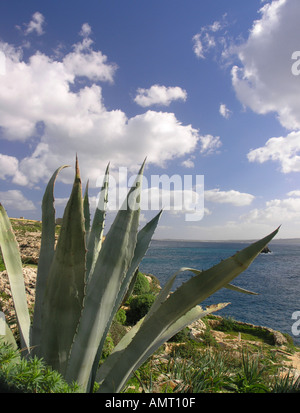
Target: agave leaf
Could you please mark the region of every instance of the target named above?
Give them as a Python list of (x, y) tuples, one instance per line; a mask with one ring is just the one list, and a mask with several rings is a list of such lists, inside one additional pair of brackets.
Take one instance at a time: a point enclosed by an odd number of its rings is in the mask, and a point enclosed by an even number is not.
[(130, 285), (131, 281), (139, 266), (148, 249), (154, 233), (157, 227), (162, 211), (161, 211), (151, 220), (138, 232), (136, 246), (134, 252), (133, 258), (130, 265), (120, 289), (115, 305), (115, 310), (118, 310)]
[(103, 239), (104, 225), (107, 206), (108, 185), (109, 169), (109, 163), (105, 173), (103, 184), (101, 189), (98, 204), (94, 216), (93, 220), (92, 225), (88, 239), (87, 248), (87, 278), (90, 279), (90, 274), (92, 274), (94, 270), (94, 267), (100, 251)]
[(238, 292), (247, 294), (252, 295), (257, 295), (259, 294), (242, 288), (231, 284), (226, 284), (228, 285), (224, 286), (225, 288)]
[(20, 333), (21, 345), (22, 347), (26, 347), (28, 352), (30, 352), (30, 320), (27, 302), (22, 265), (18, 244), (12, 229), (11, 223), (7, 214), (3, 206), (0, 203), (0, 243), (2, 254), (9, 280), (13, 300)]
[(146, 253), (156, 228), (162, 212), (161, 211), (138, 232), (136, 245), (133, 258), (130, 266), (122, 283), (117, 297), (115, 302), (109, 319), (107, 323), (106, 328), (102, 336), (101, 340), (93, 366), (90, 385), (92, 389), (94, 383), (96, 374), (98, 367), (103, 347), (105, 340), (113, 319), (121, 304), (134, 276), (137, 272), (137, 270), (142, 259)]
[(178, 275), (182, 272), (186, 271), (190, 271), (192, 269), (185, 267), (183, 267), (180, 269), (170, 277), (169, 278), (164, 286), (161, 290), (145, 317), (145, 321), (146, 320), (151, 317), (151, 316), (160, 306), (167, 298), (169, 295), (173, 285)]
[(149, 355), (150, 350), (153, 351), (153, 344), (159, 337), (163, 336), (168, 329), (190, 310), (221, 288), (225, 286), (246, 269), (260, 252), (264, 246), (268, 244), (278, 231), (278, 229), (271, 234), (247, 247), (233, 256), (223, 261), (211, 268), (205, 271), (190, 270), (196, 275), (182, 285), (164, 301), (150, 317), (144, 321), (134, 337), (124, 351), (122, 356), (108, 373), (100, 387), (99, 392), (119, 392), (123, 387), (132, 373)]
[(88, 195), (89, 181), (87, 181), (87, 184), (85, 190), (83, 201), (83, 207), (84, 213), (85, 225), (86, 241), (88, 240), (90, 229), (90, 208)]
[(66, 376), (66, 380), (70, 382), (75, 381), (85, 390), (87, 389), (91, 371), (101, 340), (111, 316), (120, 288), (122, 282), (127, 272), (132, 260), (136, 244), (138, 227), (139, 222), (141, 182), (145, 162), (144, 162), (133, 186), (130, 190), (109, 231), (103, 244), (96, 262), (94, 272), (87, 286), (87, 293), (78, 331), (73, 345)]
[(130, 343), (144, 321), (144, 318), (143, 318), (137, 322), (122, 338), (119, 342), (114, 348), (112, 352), (97, 371), (95, 381), (100, 384), (106, 377), (110, 372), (113, 367), (117, 365), (118, 361), (122, 356), (124, 351), (129, 344)]
[(68, 357), (82, 309), (82, 305), (85, 288), (85, 236), (81, 182), (78, 164), (78, 160), (76, 158), (76, 171), (75, 178), (71, 194), (64, 213), (60, 234), (51, 266), (49, 272), (43, 305), (42, 324), (41, 347), (41, 354), (47, 363), (62, 374), (64, 374)]
[(16, 351), (18, 348), (16, 341), (12, 332), (10, 328), (6, 322), (4, 313), (2, 312), (0, 312), (0, 339), (1, 339), (6, 343), (12, 345), (12, 346)]
[(55, 181), (60, 171), (69, 165), (64, 165), (56, 170), (49, 181), (44, 194), (42, 202), (42, 225), (41, 246), (40, 250), (37, 274), (34, 311), (33, 323), (31, 333), (31, 344), (33, 347), (33, 353), (38, 354), (39, 348), (38, 344), (40, 343), (41, 327), (42, 301), (43, 301), (47, 278), (50, 267), (53, 259), (55, 248), (55, 225), (54, 190)]
[(127, 290), (123, 298), (121, 305), (125, 304), (125, 303), (132, 294), (136, 283), (137, 277), (139, 273), (139, 268), (137, 268), (130, 282)]

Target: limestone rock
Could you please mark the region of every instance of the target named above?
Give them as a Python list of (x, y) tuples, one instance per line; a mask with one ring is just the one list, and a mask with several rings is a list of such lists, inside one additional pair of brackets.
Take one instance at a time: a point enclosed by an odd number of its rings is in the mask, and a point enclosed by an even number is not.
[(206, 329), (206, 326), (204, 322), (200, 319), (196, 321), (189, 326), (190, 332), (190, 338), (196, 341), (200, 341), (202, 340), (202, 336)]
[[(0, 272), (0, 273), (0, 290), (1, 294), (0, 299), (0, 310), (4, 313), (7, 320), (11, 321), (11, 328), (14, 332), (16, 327), (15, 320), (15, 312), (8, 276), (6, 271)], [(37, 269), (33, 267), (23, 267), (23, 273), (25, 286), (25, 290), (27, 299), (27, 304), (29, 309), (33, 307), (35, 299), (35, 290)]]

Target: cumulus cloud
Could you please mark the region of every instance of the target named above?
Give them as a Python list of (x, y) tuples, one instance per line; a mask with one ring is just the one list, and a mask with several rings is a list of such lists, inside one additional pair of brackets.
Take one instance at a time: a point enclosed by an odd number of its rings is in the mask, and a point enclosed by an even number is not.
[(36, 208), (31, 200), (26, 199), (26, 198), (22, 193), (21, 191), (17, 190), (7, 190), (9, 191), (0, 192), (0, 196), (1, 202), (5, 207), (7, 209), (25, 211), (31, 211), (36, 209)]
[(0, 178), (4, 180), (6, 176), (14, 176), (16, 172), (18, 169), (18, 162), (17, 158), (11, 156), (0, 154)]
[(299, 23), (300, 15), (299, 0), (275, 0), (264, 5), (260, 10), (261, 17), (254, 22), (247, 40), (235, 49), (239, 59), (240, 63), (232, 68), (232, 82), (237, 96), (244, 106), (248, 107), (258, 114), (276, 113), (282, 126), (290, 130), (296, 130), (300, 128), (300, 103), (299, 99), (300, 89), (299, 77), (293, 75), (291, 70), (293, 63), (292, 56), (295, 51), (299, 50), (299, 42), (300, 28)]
[(104, 81), (113, 82), (113, 79), (117, 66), (114, 64), (107, 62), (107, 56), (103, 55), (100, 51), (94, 51), (92, 48), (93, 41), (87, 36), (91, 31), (89, 25), (84, 24), (80, 33), (85, 38), (81, 41), (73, 46), (74, 52), (68, 54), (63, 58), (63, 63), (65, 70), (75, 76), (82, 76), (96, 82), (99, 81)]
[(281, 171), (284, 173), (296, 172), (300, 172), (300, 131), (295, 131), (290, 133), (285, 137), (273, 137), (268, 140), (264, 146), (250, 151), (247, 156), (250, 162), (254, 162), (263, 163), (270, 160), (275, 161), (279, 163), (281, 167)]
[(247, 214), (242, 217), (245, 222), (262, 223), (267, 223), (271, 224), (276, 225), (284, 224), (285, 222), (296, 221), (300, 220), (300, 197), (290, 197), (288, 198), (280, 199), (276, 199), (269, 201), (267, 201), (264, 208), (256, 208), (252, 210)]
[(158, 85), (153, 85), (148, 89), (140, 88), (137, 90), (137, 94), (134, 100), (137, 104), (143, 107), (146, 107), (154, 105), (158, 105), (169, 106), (172, 101), (181, 100), (185, 101), (187, 97), (187, 92), (179, 87), (169, 87)]
[(300, 197), (300, 190), (294, 190), (289, 192), (288, 191), (287, 196), (292, 197)]
[(27, 185), (28, 182), (26, 177), (19, 171), (19, 163), (18, 159), (12, 156), (4, 155), (5, 154), (0, 154), (0, 179), (7, 179), (5, 178), (10, 177), (12, 178), (12, 182), (19, 185)]
[[(198, 131), (190, 125), (183, 125), (173, 113), (150, 111), (128, 118), (122, 110), (107, 110), (102, 94), (101, 82), (113, 83), (117, 65), (109, 62), (107, 57), (97, 50), (93, 50), (93, 42), (89, 37), (91, 30), (86, 23), (81, 30), (82, 41), (75, 43), (71, 52), (56, 60), (39, 51), (24, 61), (21, 50), (5, 43), (0, 43), (0, 49), (5, 53), (7, 70), (5, 75), (0, 77), (0, 116), (1, 138), (12, 141), (31, 142), (32, 154), (18, 160), (12, 157), (2, 157), (1, 161), (10, 165), (4, 177), (11, 177), (12, 182), (30, 186), (37, 185), (40, 180), (47, 181), (57, 167), (66, 164), (73, 164), (76, 152), (79, 156), (82, 176), (90, 178), (91, 186), (105, 169), (107, 162), (111, 160), (111, 167), (139, 165), (147, 155), (147, 162), (165, 166), (166, 161), (191, 154), (195, 150), (200, 139)], [(60, 176), (62, 181), (70, 182), (73, 178), (72, 170), (65, 170)], [(175, 98), (174, 90), (168, 90), (168, 99)], [(210, 148), (212, 142), (203, 141), (203, 147)], [(78, 79), (87, 81), (78, 83)]]
[(221, 191), (218, 189), (212, 189), (210, 190), (206, 190), (205, 193), (205, 201), (217, 203), (222, 203), (231, 204), (235, 206), (246, 206), (251, 204), (255, 197), (253, 195), (246, 193), (242, 193), (238, 191), (234, 190), (225, 191)]

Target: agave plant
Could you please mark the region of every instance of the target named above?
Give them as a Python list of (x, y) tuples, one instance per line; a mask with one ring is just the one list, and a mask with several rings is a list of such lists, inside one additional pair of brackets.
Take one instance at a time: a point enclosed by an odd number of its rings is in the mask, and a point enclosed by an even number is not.
[[(182, 268), (170, 277), (146, 316), (141, 320), (126, 334), (99, 369), (99, 362), (104, 343), (113, 319), (132, 283), (137, 270), (148, 248), (161, 215), (161, 211), (140, 230), (139, 224), (141, 184), (145, 161), (142, 165), (136, 179), (103, 242), (103, 234), (107, 203), (109, 166), (107, 167), (97, 209), (91, 223), (88, 196), (88, 184), (83, 197), (78, 161), (76, 157), (75, 178), (70, 197), (64, 212), (60, 234), (55, 247), (55, 224), (54, 187), (57, 176), (64, 166), (57, 169), (47, 185), (42, 204), (42, 234), (36, 285), (34, 315), (31, 323), (28, 310), (19, 248), (5, 209), (0, 203), (0, 244), (9, 279), (20, 333), (21, 347), (27, 350), (27, 357), (38, 356), (59, 373), (70, 383), (77, 382), (83, 392), (92, 392), (96, 381), (100, 384), (98, 392), (120, 392), (132, 374), (158, 347), (183, 328), (207, 314), (224, 308), (228, 303), (221, 303), (204, 309), (198, 304), (223, 287), (250, 294), (255, 294), (234, 286), (229, 283), (249, 266), (252, 261), (276, 234), (277, 230), (215, 266), (205, 271), (188, 268)], [(175, 278), (183, 271), (190, 271), (194, 275), (174, 292), (170, 294)], [(4, 337), (7, 341), (13, 342), (12, 334), (6, 325)]]

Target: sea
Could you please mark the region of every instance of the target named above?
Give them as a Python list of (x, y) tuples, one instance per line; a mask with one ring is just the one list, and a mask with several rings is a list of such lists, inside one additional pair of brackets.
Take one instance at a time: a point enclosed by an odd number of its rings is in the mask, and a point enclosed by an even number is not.
[[(199, 304), (204, 307), (213, 304), (229, 302), (230, 304), (216, 314), (239, 321), (267, 327), (289, 334), (293, 338), (295, 345), (300, 345), (300, 239), (294, 240), (273, 240), (269, 245), (270, 253), (260, 253), (248, 268), (230, 283), (243, 288), (258, 293), (258, 295), (249, 295), (223, 288)], [(234, 254), (249, 245), (252, 242), (240, 241), (207, 242), (164, 240), (153, 240), (140, 266), (142, 272), (152, 274), (158, 278), (162, 287), (169, 277), (182, 267), (188, 267), (200, 270), (205, 270)], [(173, 291), (194, 275), (190, 272), (183, 272), (178, 277), (173, 287)]]

